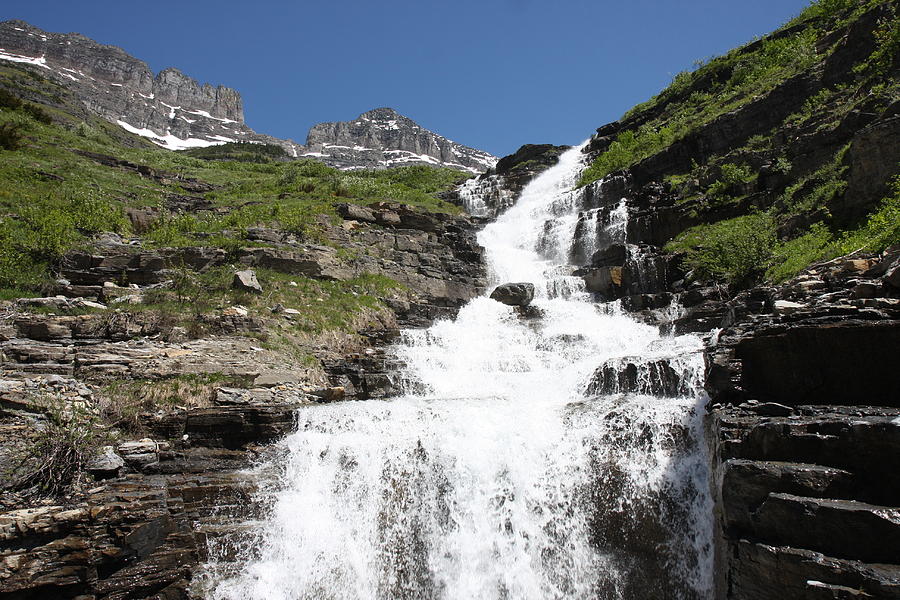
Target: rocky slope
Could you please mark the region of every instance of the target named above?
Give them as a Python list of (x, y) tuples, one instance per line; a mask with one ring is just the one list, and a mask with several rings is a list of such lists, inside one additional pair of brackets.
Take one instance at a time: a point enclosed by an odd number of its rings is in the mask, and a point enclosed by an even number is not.
[[(246, 185), (213, 168), (176, 174), (154, 152), (119, 150), (128, 161), (85, 148), (46, 162), (27, 145), (16, 168), (30, 174), (29, 186), (66, 186), (91, 165), (103, 165), (104, 194), (119, 200), (132, 225), (111, 233), (79, 226), (92, 236), (53, 259), (54, 279), (38, 292), (3, 303), (0, 461), (19, 465), (24, 447), (34, 455), (23, 464), (39, 478), (9, 480), (0, 521), (0, 580), (5, 598), (182, 598), (193, 585), (193, 571), (211, 543), (227, 546), (230, 521), (247, 516), (253, 484), (238, 471), (293, 425), (291, 410), (300, 403), (389, 396), (393, 369), (379, 348), (403, 326), (420, 326), (452, 311), (483, 288), (483, 269), (473, 219), (358, 198), (307, 166)], [(900, 241), (869, 222), (890, 224), (890, 179), (897, 171), (897, 57), (890, 53), (885, 67), (878, 53), (897, 21), (891, 2), (832, 3), (837, 13), (814, 13), (683, 78), (652, 102), (599, 129), (585, 156), (610, 171), (580, 188), (581, 215), (570, 253), (590, 291), (669, 331), (698, 333), (707, 339), (708, 428), (717, 503), (719, 599), (900, 597), (896, 457), (900, 444), (895, 367), (900, 321)], [(446, 197), (491, 218), (511, 204), (530, 177), (555, 162), (560, 147), (528, 145)], [(623, 369), (600, 365), (590, 386), (594, 391), (679, 394), (684, 384), (668, 364), (635, 359)], [(86, 452), (82, 480), (41, 502), (34, 487), (55, 483), (39, 461), (59, 456), (51, 443), (85, 427), (102, 434)], [(391, 144), (393, 113), (378, 111), (357, 126), (333, 126), (315, 134), (321, 142), (352, 146), (367, 136)], [(773, 230), (746, 270), (716, 269), (703, 250), (729, 231), (715, 253), (727, 257), (768, 227)], [(627, 243), (596, 253), (584, 241), (623, 208), (628, 214)], [(841, 240), (876, 241), (879, 246), (846, 253)], [(141, 204), (143, 190), (158, 185), (160, 207)], [(31, 122), (29, 145), (41, 146), (45, 129)], [(72, 136), (51, 139), (53, 148), (81, 143)], [(733, 234), (731, 224), (768, 215)]]
[[(237, 257), (215, 248), (176, 248), (148, 251), (118, 243), (66, 255), (56, 295), (7, 303), (0, 321), (2, 355), (0, 389), (0, 461), (8, 471), (50, 431), (65, 436), (76, 430), (108, 442), (86, 455), (84, 482), (49, 501), (35, 503), (31, 496), (5, 492), (0, 520), (0, 580), (3, 598), (185, 598), (196, 566), (205, 558), (210, 543), (226, 543), (232, 523), (262, 508), (247, 502), (255, 482), (240, 473), (268, 443), (293, 429), (293, 410), (300, 404), (383, 397), (391, 392), (390, 371), (378, 346), (395, 336), (400, 326), (422, 326), (439, 316), (446, 316), (483, 289), (481, 254), (466, 218), (422, 213), (397, 204), (366, 206), (343, 204), (341, 222), (324, 230), (327, 241), (340, 247), (300, 244), (279, 230), (257, 231), (257, 239), (270, 239), (268, 247), (251, 247)], [(128, 310), (155, 290), (169, 286), (179, 270), (201, 273), (217, 267), (269, 269), (295, 280), (349, 281), (363, 273), (377, 273), (403, 284), (383, 297), (384, 306), (358, 321), (356, 337), (329, 331), (314, 342), (315, 363), (300, 361), (264, 340), (303, 316), (299, 310), (278, 305), (259, 315), (238, 304), (199, 317), (204, 333), (192, 332), (151, 312)], [(150, 399), (141, 390), (170, 390), (178, 406)], [(131, 394), (147, 397), (129, 412), (121, 404), (134, 402)], [(263, 293), (270, 292), (253, 277), (248, 280)]]
[(252, 142), (277, 145), (284, 148), (289, 157), (307, 156), (341, 169), (379, 168), (419, 164), (441, 166), (478, 173), (493, 166), (496, 158), (485, 152), (464, 146), (425, 129), (389, 108), (374, 109), (349, 122), (321, 123), (311, 128), (306, 145), (257, 133), (244, 123), (242, 99), (238, 91), (222, 86), (202, 85), (173, 67), (154, 74), (147, 65), (117, 47), (100, 44), (79, 34), (49, 33), (20, 20), (0, 21), (0, 60), (32, 65), (73, 91), (88, 110), (165, 148), (176, 150), (235, 142)]

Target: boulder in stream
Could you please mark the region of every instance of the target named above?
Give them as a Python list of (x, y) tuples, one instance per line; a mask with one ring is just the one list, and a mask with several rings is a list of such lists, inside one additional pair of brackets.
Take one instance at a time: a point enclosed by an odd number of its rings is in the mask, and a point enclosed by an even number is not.
[(499, 286), (491, 293), (490, 298), (502, 303), (512, 306), (524, 307), (529, 305), (534, 297), (534, 284), (525, 282), (520, 282), (516, 283), (506, 283)]

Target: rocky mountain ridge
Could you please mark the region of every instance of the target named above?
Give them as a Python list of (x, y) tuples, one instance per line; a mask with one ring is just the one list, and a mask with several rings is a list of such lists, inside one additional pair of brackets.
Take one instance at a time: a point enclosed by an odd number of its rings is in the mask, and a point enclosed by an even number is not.
[(73, 90), (88, 110), (163, 147), (173, 150), (213, 145), (234, 141), (248, 141), (281, 145), (293, 156), (300, 144), (256, 133), (244, 123), (242, 98), (237, 91), (223, 86), (202, 85), (173, 67), (154, 74), (146, 63), (133, 57), (118, 47), (100, 44), (80, 34), (63, 34), (46, 32), (23, 21), (13, 20), (0, 23), (0, 60), (33, 65), (43, 74)]
[(310, 129), (307, 140), (307, 150), (301, 155), (320, 158), (331, 166), (342, 168), (379, 168), (412, 164), (428, 164), (453, 168), (479, 173), (493, 167), (497, 159), (488, 153), (461, 145), (423, 128), (410, 119), (399, 114), (394, 109), (383, 107), (362, 113), (355, 121), (320, 123)]
[(73, 90), (88, 110), (167, 149), (176, 150), (235, 142), (272, 144), (284, 148), (289, 157), (310, 157), (342, 169), (377, 168), (417, 164), (447, 167), (477, 173), (492, 167), (496, 159), (488, 153), (461, 145), (423, 128), (389, 108), (374, 109), (349, 122), (323, 123), (311, 127), (306, 146), (293, 141), (257, 133), (244, 122), (242, 98), (236, 90), (222, 86), (202, 85), (176, 68), (167, 68), (155, 75), (147, 64), (115, 46), (104, 45), (77, 33), (65, 34), (47, 32), (20, 20), (0, 21), (0, 60), (32, 65), (45, 75)]

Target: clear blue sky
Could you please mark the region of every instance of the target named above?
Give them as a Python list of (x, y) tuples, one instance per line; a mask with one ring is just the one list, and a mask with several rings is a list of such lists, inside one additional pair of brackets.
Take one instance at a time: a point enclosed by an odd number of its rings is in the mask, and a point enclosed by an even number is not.
[(780, 26), (807, 5), (807, 0), (307, 0), (286, 1), (256, 0), (159, 0), (152, 2), (136, 0), (2, 0), (0, 19), (20, 18), (51, 32), (79, 32), (102, 43), (117, 45), (148, 63), (155, 72), (172, 65), (198, 80), (236, 88), (243, 96), (247, 123), (257, 131), (304, 142), (310, 125), (324, 121), (349, 120), (374, 107), (390, 106), (444, 137), (503, 156), (524, 143), (578, 143), (598, 127), (661, 90), (679, 70), (689, 69), (695, 60), (724, 52)]

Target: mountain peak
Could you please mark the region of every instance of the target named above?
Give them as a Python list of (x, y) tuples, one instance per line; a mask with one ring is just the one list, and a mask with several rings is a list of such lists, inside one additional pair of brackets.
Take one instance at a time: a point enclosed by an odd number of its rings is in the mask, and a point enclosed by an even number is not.
[(367, 119), (380, 120), (401, 118), (405, 118), (394, 109), (389, 107), (380, 107), (368, 111), (360, 115), (359, 119)]
[(461, 145), (426, 129), (389, 107), (379, 107), (363, 113), (353, 121), (320, 123), (310, 129), (307, 139), (307, 151), (302, 156), (316, 157), (332, 166), (345, 169), (368, 168), (384, 168), (396, 166), (420, 164), (445, 167), (479, 173), (493, 166), (497, 159), (486, 152)]

